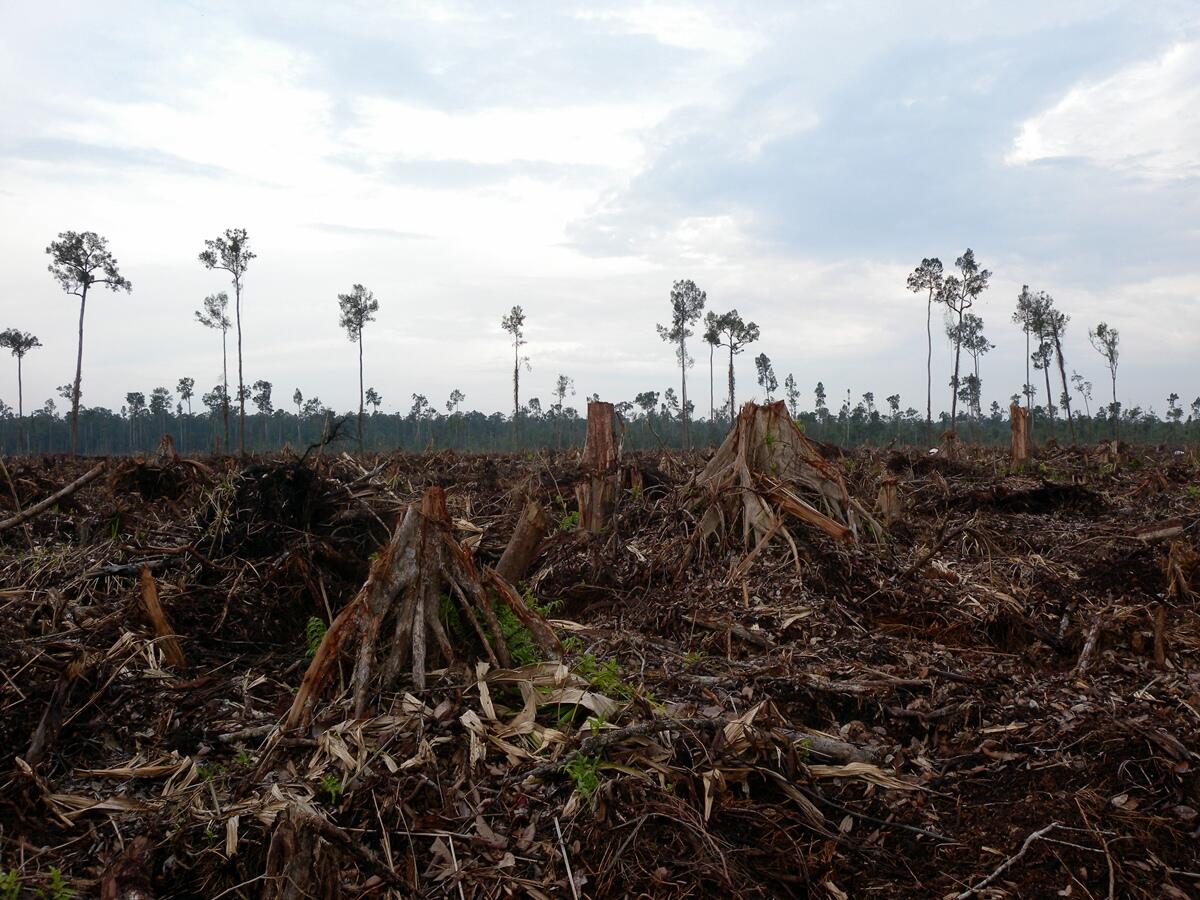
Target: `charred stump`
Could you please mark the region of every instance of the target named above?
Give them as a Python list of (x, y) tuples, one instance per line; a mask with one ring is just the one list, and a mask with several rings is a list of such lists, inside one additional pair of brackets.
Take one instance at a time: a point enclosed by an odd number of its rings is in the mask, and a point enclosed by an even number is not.
[(594, 401), (588, 403), (587, 433), (580, 466), (581, 478), (575, 489), (579, 513), (579, 528), (593, 535), (602, 533), (612, 519), (619, 488), (618, 468), (621, 451), (621, 445), (613, 403)]
[[(424, 690), (430, 663), (439, 658), (449, 667), (470, 656), (481, 656), (495, 665), (510, 666), (510, 656), (492, 598), (509, 607), (549, 658), (559, 658), (560, 646), (550, 627), (496, 571), (486, 568), (480, 574), (470, 553), (454, 538), (442, 488), (428, 487), (419, 504), (411, 504), (391, 539), (372, 566), (366, 583), (330, 625), (306, 672), (286, 720), (286, 728), (304, 723), (336, 669), (337, 659), (350, 654), (355, 660), (351, 679), (354, 717), (365, 716), (370, 696), (393, 689), (402, 674), (410, 674), (417, 690)], [(477, 639), (456, 648), (446, 623), (450, 608), (456, 608)]]
[(730, 433), (704, 469), (686, 485), (693, 509), (702, 512), (695, 539), (701, 544), (740, 530), (741, 541), (747, 546), (763, 545), (778, 534), (794, 546), (794, 542), (784, 522), (787, 515), (818, 529), (837, 540), (848, 543), (856, 541), (864, 528), (877, 536), (882, 530), (873, 517), (849, 494), (839, 472), (789, 418), (783, 401), (762, 405), (747, 403), (739, 414)]

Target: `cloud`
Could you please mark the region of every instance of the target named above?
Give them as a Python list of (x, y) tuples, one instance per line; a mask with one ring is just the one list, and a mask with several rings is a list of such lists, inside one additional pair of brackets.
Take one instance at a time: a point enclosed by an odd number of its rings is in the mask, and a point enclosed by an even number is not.
[(1055, 105), (1023, 122), (1006, 161), (1009, 165), (1024, 165), (1054, 159), (1080, 158), (1105, 168), (1158, 182), (1200, 177), (1200, 40), (1176, 44), (1156, 59), (1128, 66), (1103, 80), (1075, 85)]
[(429, 235), (406, 231), (385, 227), (376, 227), (356, 226), (332, 223), (310, 223), (307, 227), (330, 234), (342, 235), (350, 237), (376, 237), (397, 240), (427, 239)]

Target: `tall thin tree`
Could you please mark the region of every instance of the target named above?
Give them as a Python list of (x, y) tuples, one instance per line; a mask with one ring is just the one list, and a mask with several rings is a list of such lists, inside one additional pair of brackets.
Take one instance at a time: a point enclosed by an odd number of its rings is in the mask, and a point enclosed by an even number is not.
[(186, 452), (187, 442), (187, 424), (192, 415), (192, 405), (191, 401), (194, 395), (195, 378), (185, 376), (179, 379), (177, 385), (177, 391), (182, 402), (187, 403), (187, 416), (186, 420), (181, 413), (181, 452)]
[(721, 345), (729, 349), (728, 378), (729, 406), (731, 423), (736, 419), (737, 413), (735, 402), (735, 380), (734, 357), (744, 351), (747, 345), (758, 340), (760, 335), (760, 328), (755, 322), (745, 322), (735, 308), (719, 316), (716, 325)]
[(519, 393), (519, 374), (522, 363), (529, 369), (529, 360), (527, 356), (522, 359), (520, 350), (527, 342), (524, 335), (524, 327), (526, 320), (526, 315), (520, 305), (514, 305), (508, 314), (501, 319), (501, 328), (511, 336), (514, 354), (513, 383), (513, 417), (512, 426), (514, 442), (518, 433), (520, 408)]
[(30, 452), (28, 436), (25, 432), (23, 410), (23, 379), (22, 368), (23, 358), (28, 351), (42, 346), (40, 340), (32, 334), (14, 328), (10, 328), (0, 333), (0, 348), (7, 348), (17, 360), (18, 382), (18, 445), (23, 447), (26, 454)]
[(721, 345), (719, 326), (719, 317), (714, 311), (710, 311), (705, 314), (703, 339), (710, 347), (710, 423), (714, 422), (716, 417), (715, 404), (715, 349)]
[(670, 292), (671, 315), (671, 326), (656, 325), (660, 339), (676, 345), (676, 354), (681, 370), (680, 416), (682, 435), (682, 444), (685, 449), (690, 446), (688, 419), (689, 408), (686, 389), (686, 371), (691, 362), (686, 349), (686, 339), (694, 334), (691, 327), (700, 317), (706, 302), (706, 293), (698, 288), (692, 279), (675, 281)]
[(256, 256), (250, 249), (247, 229), (226, 229), (223, 235), (205, 242), (206, 249), (199, 254), (198, 259), (209, 270), (217, 269), (227, 271), (231, 276), (235, 292), (235, 314), (237, 334), (239, 424), (239, 453), (244, 455), (245, 407), (247, 392), (244, 386), (241, 305), (244, 275), (249, 264)]
[(203, 326), (220, 332), (222, 341), (222, 369), (223, 401), (222, 414), (225, 452), (229, 452), (230, 445), (229, 424), (229, 388), (227, 366), (227, 333), (232, 324), (227, 316), (228, 294), (224, 291), (207, 296), (203, 302), (202, 309), (195, 311), (195, 317)]
[(80, 303), (76, 371), (72, 389), (71, 434), (71, 456), (76, 455), (78, 443), (78, 420), (81, 389), (84, 321), (88, 292), (94, 286), (104, 286), (110, 290), (132, 292), (131, 282), (120, 274), (117, 261), (107, 247), (107, 240), (94, 232), (68, 232), (59, 233), (58, 240), (51, 243), (45, 250), (51, 259), (48, 269), (66, 293), (79, 297)]
[(354, 284), (350, 293), (338, 295), (340, 311), (340, 325), (346, 330), (349, 340), (358, 344), (358, 351), (360, 398), (358, 417), (358, 434), (359, 452), (363, 454), (364, 386), (363, 355), (363, 331), (367, 323), (373, 321), (379, 305), (372, 292), (368, 290), (361, 284)]
[(1119, 435), (1119, 418), (1120, 408), (1117, 398), (1117, 372), (1119, 360), (1119, 332), (1101, 321), (1095, 328), (1089, 331), (1089, 340), (1094, 348), (1101, 354), (1110, 373), (1112, 393), (1112, 402), (1110, 406), (1110, 413), (1114, 436)]
[[(963, 316), (988, 286), (991, 271), (979, 267), (972, 250), (968, 248), (954, 263), (960, 274), (945, 276), (939, 296), (956, 318), (956, 324), (961, 326)], [(961, 351), (961, 328), (956, 331), (953, 375), (951, 381), (952, 393), (950, 430), (954, 431), (956, 427)]]
[(932, 332), (931, 319), (933, 302), (940, 296), (943, 283), (943, 265), (939, 258), (923, 258), (920, 265), (909, 275), (907, 283), (908, 289), (915, 293), (926, 293), (927, 297), (927, 394), (926, 439), (930, 440), (932, 436)]

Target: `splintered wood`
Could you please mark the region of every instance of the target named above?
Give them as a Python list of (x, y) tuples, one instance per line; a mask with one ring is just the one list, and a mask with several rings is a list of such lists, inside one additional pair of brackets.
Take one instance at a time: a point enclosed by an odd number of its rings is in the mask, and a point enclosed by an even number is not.
[(1014, 466), (1019, 468), (1028, 460), (1031, 454), (1031, 445), (1029, 429), (1028, 412), (1017, 403), (1011, 403), (1010, 408), (1010, 422), (1011, 438), (1010, 459)]
[(599, 534), (605, 530), (612, 518), (619, 486), (617, 472), (621, 449), (615, 424), (616, 418), (613, 403), (594, 401), (588, 404), (587, 430), (585, 445), (580, 465), (581, 477), (575, 489), (579, 513), (579, 528), (591, 534)]
[(511, 661), (492, 598), (509, 607), (549, 658), (558, 658), (562, 649), (548, 626), (499, 575), (486, 567), (481, 577), (469, 552), (454, 538), (444, 492), (440, 487), (426, 488), (419, 505), (411, 504), (385, 549), (378, 556), (362, 589), (331, 623), (309, 666), (286, 719), (286, 728), (306, 722), (344, 651), (352, 649), (355, 661), (351, 680), (355, 718), (365, 716), (371, 694), (392, 689), (407, 668), (417, 690), (424, 690), (430, 662), (438, 655), (449, 667), (472, 653), (474, 641), (460, 641), (457, 650), (446, 623), (450, 608), (456, 608), (478, 642), (479, 652), (493, 665), (509, 666)]
[(684, 489), (693, 496), (692, 507), (704, 510), (695, 536), (702, 543), (713, 537), (721, 538), (740, 529), (741, 542), (750, 548), (763, 544), (779, 534), (795, 549), (794, 539), (783, 522), (788, 515), (820, 530), (839, 541), (852, 542), (860, 538), (864, 528), (877, 535), (881, 527), (863, 507), (849, 495), (841, 475), (789, 418), (783, 401), (765, 405), (747, 403), (740, 412), (732, 430), (705, 468)]

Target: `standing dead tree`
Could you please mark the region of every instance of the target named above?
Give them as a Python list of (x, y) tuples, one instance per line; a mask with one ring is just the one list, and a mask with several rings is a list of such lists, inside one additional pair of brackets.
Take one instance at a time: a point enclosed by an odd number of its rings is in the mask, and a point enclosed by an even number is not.
[(587, 433), (580, 465), (582, 478), (576, 485), (575, 490), (579, 513), (579, 529), (594, 535), (604, 531), (612, 517), (619, 488), (618, 469), (622, 443), (616, 424), (614, 404), (598, 401), (588, 403)]
[[(354, 717), (364, 717), (371, 694), (390, 690), (407, 668), (418, 691), (425, 688), (429, 663), (438, 656), (450, 667), (466, 656), (481, 655), (494, 665), (508, 666), (512, 663), (492, 598), (509, 607), (548, 658), (559, 658), (562, 648), (549, 626), (496, 571), (485, 567), (481, 575), (468, 551), (455, 539), (442, 488), (427, 487), (419, 504), (412, 504), (390, 540), (372, 566), (367, 581), (352, 601), (335, 617), (309, 665), (285, 722), (289, 729), (307, 721), (343, 655), (352, 653), (355, 661), (351, 678)], [(454, 604), (480, 643), (478, 655), (473, 647), (455, 647), (445, 620)]]
[(1024, 466), (1031, 454), (1031, 444), (1029, 428), (1029, 417), (1028, 410), (1021, 407), (1019, 403), (1013, 402), (1010, 406), (1010, 418), (1011, 440), (1010, 458), (1013, 465), (1019, 468)]
[(704, 509), (694, 538), (702, 545), (710, 538), (721, 537), (740, 526), (742, 543), (753, 548), (745, 563), (777, 534), (785, 538), (798, 558), (793, 538), (784, 523), (787, 514), (817, 528), (837, 540), (849, 543), (858, 539), (864, 527), (875, 537), (883, 532), (877, 521), (849, 494), (838, 470), (823, 458), (818, 449), (789, 418), (783, 400), (765, 405), (747, 403), (741, 410), (729, 435), (703, 470), (685, 486), (685, 492), (694, 496), (693, 509)]

